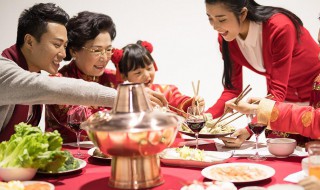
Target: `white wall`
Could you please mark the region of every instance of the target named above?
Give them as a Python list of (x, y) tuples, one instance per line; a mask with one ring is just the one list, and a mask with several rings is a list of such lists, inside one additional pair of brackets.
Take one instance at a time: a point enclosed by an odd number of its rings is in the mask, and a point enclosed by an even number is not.
[[(0, 51), (10, 46), (15, 43), (16, 37), (17, 20), (21, 12), (35, 3), (44, 2), (54, 2), (68, 12), (72, 16), (81, 11), (86, 10), (107, 14), (113, 18), (117, 28), (117, 36), (113, 44), (116, 47), (121, 47), (129, 43), (135, 42), (139, 39), (150, 41), (154, 46), (154, 53), (152, 54), (159, 68), (156, 77), (156, 83), (165, 83), (176, 84), (182, 92), (191, 96), (193, 95), (191, 81), (201, 80), (200, 95), (204, 97), (208, 107), (216, 101), (222, 91), (221, 79), (223, 70), (223, 65), (217, 41), (217, 34), (210, 26), (206, 16), (204, 0), (96, 0), (45, 0), (41, 1), (33, 0), (0, 0), (0, 36), (1, 40), (0, 47)], [(318, 14), (320, 11), (320, 0), (257, 0), (257, 2), (265, 5), (280, 6), (289, 9), (300, 17), (311, 34), (316, 40), (319, 27)], [(253, 88), (250, 96), (264, 96), (266, 92), (265, 79), (245, 69), (244, 79), (245, 85), (250, 83)], [(111, 61), (108, 66), (113, 68)]]

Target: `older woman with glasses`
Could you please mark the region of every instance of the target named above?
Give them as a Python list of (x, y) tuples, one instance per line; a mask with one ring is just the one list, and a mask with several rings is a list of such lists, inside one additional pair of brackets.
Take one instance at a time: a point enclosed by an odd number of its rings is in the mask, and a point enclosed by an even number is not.
[[(63, 67), (59, 71), (59, 75), (67, 77), (75, 78), (98, 83), (109, 87), (116, 88), (118, 84), (116, 79), (114, 70), (106, 69), (107, 64), (111, 58), (112, 52), (112, 42), (116, 36), (116, 31), (114, 22), (109, 16), (102, 14), (85, 11), (78, 13), (76, 17), (71, 18), (66, 27), (69, 41), (66, 50), (66, 61), (71, 60), (71, 62)], [(72, 142), (76, 141), (76, 137), (73, 131), (67, 126), (67, 113), (72, 107), (68, 105), (46, 105), (46, 131), (59, 130), (64, 142)], [(106, 109), (105, 107), (88, 107), (89, 115), (98, 111)], [(82, 141), (86, 136), (85, 134), (81, 136)]]

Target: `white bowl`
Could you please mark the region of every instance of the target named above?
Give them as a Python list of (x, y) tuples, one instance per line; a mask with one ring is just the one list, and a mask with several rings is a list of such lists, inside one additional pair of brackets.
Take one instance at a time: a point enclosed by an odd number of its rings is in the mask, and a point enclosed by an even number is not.
[(301, 186), (293, 184), (276, 184), (271, 186), (270, 186), (266, 189), (271, 190), (290, 190), (288, 189), (293, 190), (303, 190), (305, 189)]
[(35, 168), (14, 168), (10, 167), (12, 168), (0, 168), (0, 178), (5, 181), (18, 180), (22, 181), (31, 180), (35, 175), (37, 171), (37, 169)]
[(297, 143), (295, 139), (285, 138), (275, 138), (273, 139), (268, 139), (267, 142), (268, 149), (270, 153), (277, 157), (282, 158), (288, 157), (290, 155), (294, 152)]

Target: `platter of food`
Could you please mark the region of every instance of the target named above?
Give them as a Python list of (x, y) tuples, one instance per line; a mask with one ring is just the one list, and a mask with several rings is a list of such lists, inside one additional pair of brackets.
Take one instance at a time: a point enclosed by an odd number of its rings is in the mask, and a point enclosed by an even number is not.
[(55, 189), (54, 185), (48, 182), (42, 181), (23, 181), (13, 180), (15, 181), (4, 182), (0, 182), (0, 189), (3, 190), (7, 190), (5, 189), (12, 190), (12, 189), (15, 190), (23, 189), (26, 190), (35, 190), (33, 189), (42, 190), (53, 190)]
[(70, 173), (81, 170), (82, 169), (87, 165), (86, 161), (78, 158), (74, 158), (74, 161), (70, 162), (67, 167), (65, 167), (62, 169), (55, 172), (38, 170), (37, 173), (42, 174), (47, 174), (51, 175), (64, 174)]
[(95, 148), (92, 148), (88, 150), (88, 154), (93, 157), (99, 159), (107, 160), (111, 160), (112, 158), (112, 157), (108, 155), (104, 155), (97, 147), (93, 147)]
[(36, 189), (41, 190), (53, 190), (55, 189), (54, 185), (48, 182), (42, 181), (23, 181), (22, 183), (24, 186), (24, 190), (32, 190)]
[[(199, 138), (217, 138), (226, 136), (231, 134), (235, 131), (235, 127), (229, 124), (225, 125), (223, 124), (226, 124), (222, 122), (215, 125), (216, 120), (214, 119), (210, 119), (205, 122), (205, 126), (201, 130), (199, 133)], [(195, 133), (190, 130), (186, 123), (183, 123), (178, 129), (180, 133), (191, 137), (195, 137)]]
[(275, 174), (275, 170), (272, 168), (268, 166), (260, 164), (250, 163), (222, 163), (224, 164), (219, 164), (210, 166), (205, 168), (201, 171), (201, 174), (205, 177), (212, 180), (221, 181), (226, 181), (236, 183), (242, 183), (253, 182), (262, 180), (267, 179), (271, 177)]
[(161, 162), (164, 164), (168, 165), (186, 167), (192, 167), (203, 168), (212, 165), (227, 162), (229, 158), (233, 157), (232, 156), (232, 153), (226, 152), (210, 151), (206, 151), (192, 148), (185, 146), (181, 148), (168, 148), (164, 150), (159, 154)]

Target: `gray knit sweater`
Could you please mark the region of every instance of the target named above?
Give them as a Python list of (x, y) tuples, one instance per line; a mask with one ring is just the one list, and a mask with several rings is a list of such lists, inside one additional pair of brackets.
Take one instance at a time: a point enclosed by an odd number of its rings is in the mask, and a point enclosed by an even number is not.
[(7, 125), (13, 113), (14, 108), (16, 104), (30, 105), (35, 104), (57, 104), (82, 105), (103, 106), (112, 107), (117, 92), (114, 89), (106, 87), (94, 82), (87, 82), (81, 79), (77, 79), (62, 77), (52, 77), (42, 74), (29, 72), (21, 68), (14, 62), (0, 56), (0, 133), (3, 129), (2, 128)]

